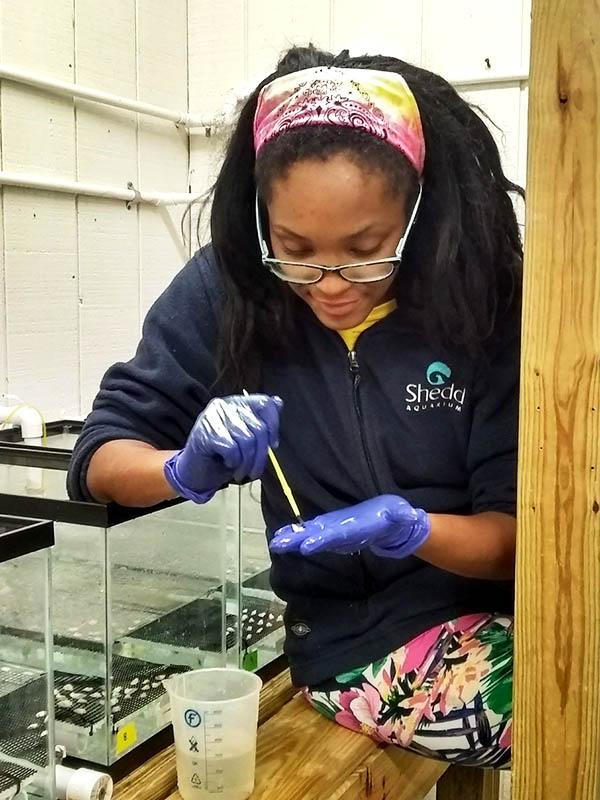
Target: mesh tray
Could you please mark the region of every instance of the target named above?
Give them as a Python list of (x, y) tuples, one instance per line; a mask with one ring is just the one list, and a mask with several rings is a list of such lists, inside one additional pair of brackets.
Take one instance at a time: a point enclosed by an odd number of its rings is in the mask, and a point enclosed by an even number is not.
[[(221, 604), (220, 600), (203, 598), (195, 600), (155, 620), (128, 633), (126, 637), (182, 648), (191, 648), (214, 652), (221, 651)], [(226, 619), (228, 647), (235, 643), (235, 618), (228, 614)]]
[(40, 767), (47, 766), (47, 683), (44, 677), (31, 678), (27, 683), (22, 683), (23, 671), (16, 669), (5, 668), (1, 674), (3, 684), (13, 684), (17, 687), (12, 691), (4, 693), (0, 700), (0, 751), (4, 756), (22, 759)]
[(278, 629), (283, 628), (283, 616), (286, 606), (277, 600), (271, 600), (258, 597), (245, 597), (242, 612), (242, 645), (244, 649), (254, 646), (263, 638)]
[[(112, 687), (110, 701), (111, 716), (113, 724), (139, 711), (163, 695), (165, 691), (162, 681), (172, 675), (187, 671), (188, 667), (178, 666), (166, 666), (134, 659), (115, 656), (112, 665)], [(95, 726), (104, 720), (106, 699), (105, 682), (103, 678), (84, 676), (62, 672), (55, 672), (55, 714), (57, 722), (73, 725), (77, 727), (89, 728), (91, 735)]]
[[(168, 645), (172, 647), (198, 649), (217, 653), (221, 648), (221, 601), (216, 598), (195, 600), (128, 634), (128, 638), (134, 638)], [(259, 597), (248, 597), (242, 610), (242, 646), (247, 649), (275, 630), (283, 626), (283, 613), (285, 606), (277, 600), (270, 600)], [(226, 614), (226, 645), (228, 649), (234, 646), (236, 642), (235, 615)]]
[(7, 793), (6, 797), (12, 797), (20, 792), (21, 782), (25, 781), (30, 778), (35, 774), (34, 770), (14, 763), (0, 760), (0, 797)]

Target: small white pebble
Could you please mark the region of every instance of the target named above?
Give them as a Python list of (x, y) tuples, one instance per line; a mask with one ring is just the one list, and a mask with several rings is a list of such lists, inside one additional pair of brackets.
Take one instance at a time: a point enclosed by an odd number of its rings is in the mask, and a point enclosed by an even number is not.
[(70, 700), (64, 699), (58, 702), (58, 706), (62, 708), (71, 708), (73, 704)]
[(99, 699), (102, 698), (102, 694), (99, 692), (94, 692), (89, 696), (95, 699)]
[(120, 701), (116, 698), (112, 698), (111, 701), (111, 705), (112, 707), (116, 706), (119, 702)]
[(79, 715), (83, 715), (86, 713), (86, 709), (84, 708), (75, 708), (77, 709), (73, 709), (73, 712)]
[(1, 668), (2, 673), (3, 672), (10, 672), (10, 668), (5, 666)]
[(251, 634), (246, 635), (246, 641), (248, 641), (252, 638)]
[(268, 618), (270, 619), (268, 620), (272, 620), (276, 618), (274, 616), (270, 611), (269, 613)]
[(112, 708), (113, 713), (114, 712), (116, 712), (120, 711), (121, 706), (117, 705)]
[(139, 678), (134, 678), (130, 683), (131, 685), (135, 685), (139, 684)]
[(68, 683), (63, 687), (64, 691), (71, 692), (75, 689), (74, 688), (72, 684)]
[(256, 609), (254, 609), (250, 612), (250, 616), (252, 617), (255, 616), (257, 612), (256, 613)]
[(164, 680), (166, 678), (166, 674), (160, 674), (156, 676), (157, 681), (158, 680)]
[(39, 727), (39, 723), (33, 723), (27, 726), (28, 731), (29, 730), (37, 729)]
[(258, 618), (264, 618), (266, 616), (266, 612), (260, 612), (258, 616), (260, 617)]
[(77, 700), (81, 699), (85, 696), (83, 693), (79, 692), (71, 692), (70, 695), (70, 697)]
[(89, 687), (84, 687), (83, 691), (86, 692), (91, 692), (93, 691), (93, 687), (87, 686)]
[(140, 698), (145, 698), (147, 696), (146, 692), (141, 692), (140, 694)]
[(282, 616), (281, 614), (277, 616), (277, 620), (278, 622), (283, 621), (283, 614)]
[(160, 682), (153, 682), (151, 685), (153, 689), (160, 687)]
[(49, 733), (45, 730), (41, 732), (40, 736), (42, 737), (46, 737), (48, 734)]
[(46, 712), (42, 710), (38, 712), (37, 711), (36, 716), (38, 718), (42, 718), (46, 717)]
[(271, 622), (267, 622), (266, 625), (267, 628), (271, 628), (273, 626)]

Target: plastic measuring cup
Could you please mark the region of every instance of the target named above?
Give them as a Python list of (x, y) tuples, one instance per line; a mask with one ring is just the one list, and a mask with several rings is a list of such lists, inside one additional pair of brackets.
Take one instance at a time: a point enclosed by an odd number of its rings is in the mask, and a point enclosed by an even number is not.
[(221, 800), (245, 800), (254, 788), (255, 761), (259, 694), (263, 682), (257, 675), (240, 669), (212, 668), (197, 670), (174, 676), (164, 681), (170, 700), (175, 743), (178, 787), (183, 800), (201, 800), (215, 796)]

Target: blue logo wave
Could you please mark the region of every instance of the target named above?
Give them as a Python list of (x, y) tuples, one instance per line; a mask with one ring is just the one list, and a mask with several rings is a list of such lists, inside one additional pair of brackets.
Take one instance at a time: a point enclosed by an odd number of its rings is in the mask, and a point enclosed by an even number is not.
[(443, 385), (451, 377), (452, 371), (445, 363), (437, 361), (431, 363), (428, 367), (426, 373), (427, 381), (432, 385)]

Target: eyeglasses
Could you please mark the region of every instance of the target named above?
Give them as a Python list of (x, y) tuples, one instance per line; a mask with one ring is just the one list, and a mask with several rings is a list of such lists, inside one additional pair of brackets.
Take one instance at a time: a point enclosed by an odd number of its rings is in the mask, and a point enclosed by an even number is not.
[(420, 181), (418, 195), (404, 233), (400, 239), (393, 256), (386, 258), (331, 267), (321, 265), (299, 262), (286, 261), (270, 257), (268, 247), (263, 235), (260, 212), (258, 193), (256, 194), (255, 203), (256, 224), (262, 263), (275, 275), (286, 282), (298, 284), (313, 284), (322, 280), (325, 274), (336, 272), (345, 280), (355, 283), (369, 283), (383, 280), (391, 276), (401, 261), (404, 248), (409, 233), (415, 220), (422, 196), (422, 184)]

